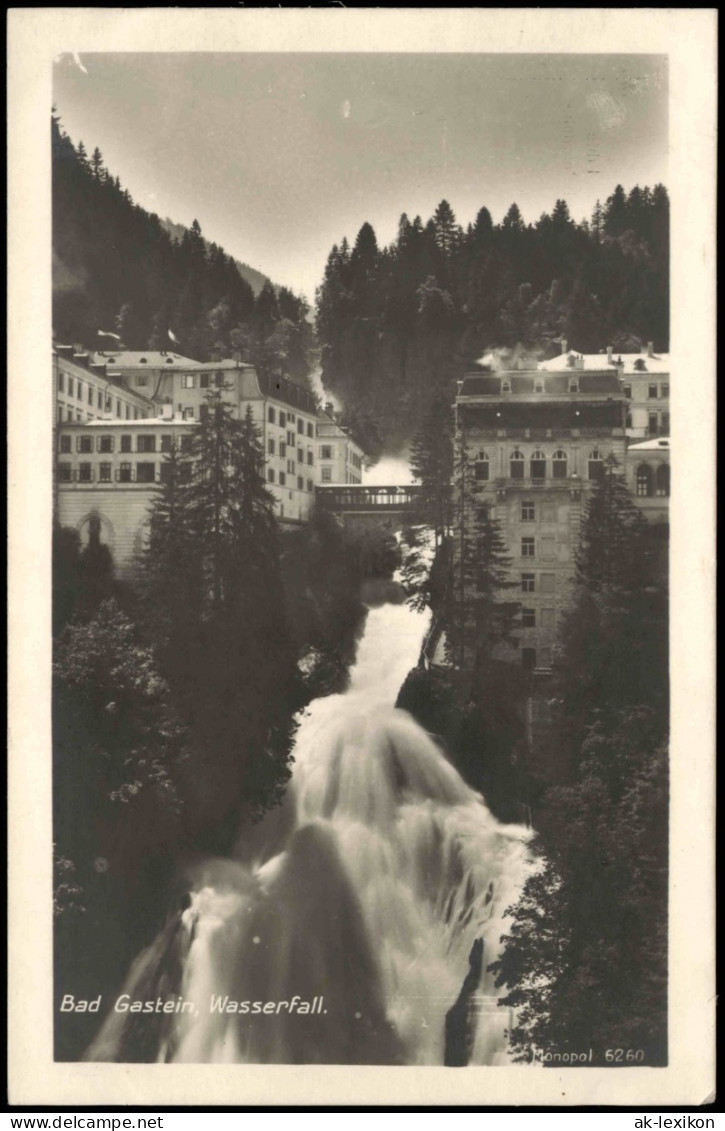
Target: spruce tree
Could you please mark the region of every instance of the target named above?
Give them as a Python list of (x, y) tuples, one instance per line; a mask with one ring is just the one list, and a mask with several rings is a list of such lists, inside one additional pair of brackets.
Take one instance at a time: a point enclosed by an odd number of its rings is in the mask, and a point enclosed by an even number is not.
[(421, 484), (420, 520), (434, 529), (436, 547), (448, 533), (450, 526), (451, 480), (453, 469), (452, 413), (448, 395), (444, 394), (431, 399), (411, 444), (410, 468), (413, 479)]

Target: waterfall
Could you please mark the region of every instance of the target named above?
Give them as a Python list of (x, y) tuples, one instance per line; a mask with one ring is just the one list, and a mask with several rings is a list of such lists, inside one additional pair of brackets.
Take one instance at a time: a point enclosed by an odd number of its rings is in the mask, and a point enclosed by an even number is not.
[[(452, 1008), (468, 1010), (467, 1059), (472, 1064), (506, 1064), (509, 1011), (499, 1008), (488, 965), (499, 955), (501, 935), (507, 931), (506, 909), (515, 901), (530, 867), (525, 828), (500, 825), (431, 739), (408, 714), (392, 706), (407, 673), (416, 664), (429, 619), (402, 603), (370, 608), (347, 692), (316, 700), (303, 713), (296, 739), (293, 774), (283, 806), (242, 837), (232, 860), (204, 860), (190, 871), (188, 904), (132, 967), (122, 1002), (174, 1001), (173, 1013), (111, 1012), (85, 1058), (93, 1060), (149, 1060), (187, 1062), (319, 1063), (443, 1065), (447, 1015)], [(459, 1000), (466, 979), (466, 1001)]]

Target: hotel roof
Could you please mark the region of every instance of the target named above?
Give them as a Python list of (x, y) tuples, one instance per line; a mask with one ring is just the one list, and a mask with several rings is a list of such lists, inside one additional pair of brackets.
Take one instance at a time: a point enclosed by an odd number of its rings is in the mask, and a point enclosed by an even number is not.
[[(597, 372), (588, 372), (580, 370), (570, 370), (565, 373), (549, 373), (536, 370), (527, 372), (515, 371), (501, 371), (479, 375), (474, 373), (466, 375), (458, 394), (459, 399), (472, 397), (513, 398), (518, 396), (531, 397), (549, 397), (564, 398), (593, 396), (616, 397), (623, 396), (616, 370), (606, 371), (601, 366)], [(576, 390), (571, 387), (571, 382), (576, 382)]]
[[(201, 367), (205, 364), (170, 351), (126, 351), (104, 350), (106, 351), (95, 351), (92, 356), (94, 363), (109, 365), (119, 368), (126, 368), (155, 369), (170, 366), (187, 369)], [(221, 364), (214, 367), (221, 368)]]
[[(539, 364), (539, 370), (551, 372), (565, 371), (572, 373), (579, 371), (588, 371), (609, 369), (621, 376), (637, 375), (641, 373), (662, 374), (670, 374), (670, 354), (654, 354), (650, 357), (647, 352), (633, 353), (622, 353), (612, 352), (610, 362), (606, 351), (595, 354), (583, 354), (570, 350)], [(573, 357), (575, 365), (570, 362)]]

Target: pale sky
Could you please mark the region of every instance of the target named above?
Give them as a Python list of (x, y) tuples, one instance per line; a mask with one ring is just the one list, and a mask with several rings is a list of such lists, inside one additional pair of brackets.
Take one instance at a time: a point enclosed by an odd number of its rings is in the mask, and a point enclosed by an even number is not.
[(427, 220), (441, 199), (447, 198), (464, 227), (484, 204), (498, 222), (514, 200), (530, 223), (563, 196), (576, 220), (589, 216), (595, 200), (608, 196), (616, 185), (668, 183), (667, 60), (656, 55), (392, 54), (160, 54), (148, 53), (61, 55), (54, 68), (54, 99), (64, 127), (76, 145), (82, 138), (89, 153), (98, 145), (109, 168), (142, 206), (188, 226), (196, 217), (205, 236), (238, 258), (313, 300), (330, 247), (346, 236), (352, 243), (363, 221), (371, 222), (382, 245), (394, 238), (401, 212)]

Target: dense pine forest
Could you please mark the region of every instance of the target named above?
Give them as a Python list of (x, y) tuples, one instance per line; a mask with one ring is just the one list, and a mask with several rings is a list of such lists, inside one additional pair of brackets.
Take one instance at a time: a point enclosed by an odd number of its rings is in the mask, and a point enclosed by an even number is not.
[(134, 203), (131, 194), (105, 166), (98, 147), (89, 156), (82, 141), (75, 147), (55, 114), (52, 119), (53, 220), (53, 330), (60, 340), (94, 344), (99, 330), (118, 334), (128, 349), (170, 347), (169, 329), (180, 352), (199, 360), (212, 360), (237, 354), (263, 371), (304, 383), (309, 372), (313, 333), (307, 303), (288, 289), (265, 282), (257, 295), (231, 256), (220, 247), (206, 241), (196, 220), (179, 240), (170, 235), (163, 220)]
[(322, 353), (322, 380), (345, 402), (352, 421), (369, 440), (379, 428), (378, 442), (389, 448), (408, 442), (413, 423), (433, 396), (463, 374), (467, 365), (490, 349), (522, 347), (549, 357), (559, 352), (562, 338), (579, 351), (597, 352), (612, 344), (616, 350), (638, 350), (642, 342), (653, 341), (657, 350), (669, 348), (669, 197), (663, 184), (651, 188), (617, 186), (604, 204), (597, 202), (590, 221), (574, 222), (563, 199), (533, 224), (527, 223), (514, 203), (498, 225), (484, 206), (464, 231), (447, 201), (443, 200), (427, 223), (401, 215), (397, 238), (389, 247), (380, 247), (370, 223), (363, 224), (352, 248), (345, 239), (332, 248), (317, 296), (317, 331)]

